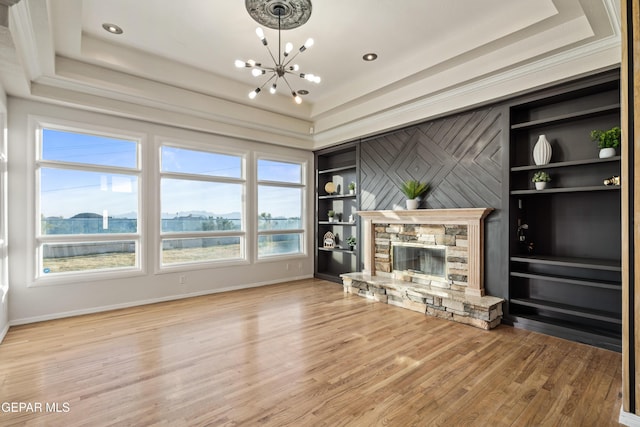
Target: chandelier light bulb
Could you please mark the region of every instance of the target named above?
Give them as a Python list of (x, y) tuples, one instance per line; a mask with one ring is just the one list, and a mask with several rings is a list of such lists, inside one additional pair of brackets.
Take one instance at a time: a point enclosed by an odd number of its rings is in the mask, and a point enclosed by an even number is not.
[(257, 95), (261, 90), (260, 88), (256, 88), (254, 91), (250, 92), (248, 96), (249, 96), (250, 99), (255, 99)]
[(252, 74), (254, 77), (258, 77), (264, 74), (265, 74), (265, 70), (264, 70), (257, 68), (253, 68), (252, 70)]
[(302, 102), (302, 98), (294, 91), (293, 93), (292, 91), (293, 98), (294, 96), (294, 102), (295, 100), (296, 104), (301, 104)]
[(234, 65), (238, 68), (243, 68), (247, 65), (246, 64), (244, 61), (240, 60), (236, 60), (234, 63)]
[(299, 70), (299, 66), (298, 64), (294, 64), (294, 65), (289, 67), (290, 70), (293, 71), (297, 71)]
[(304, 45), (304, 47), (307, 49), (313, 46), (314, 44), (314, 40), (312, 38), (308, 38)]
[(293, 44), (289, 42), (285, 45), (284, 55), (285, 57), (289, 55), (289, 54), (293, 49)]
[(256, 27), (256, 34), (265, 46), (267, 45), (267, 41), (263, 31), (262, 28), (258, 27), (257, 29)]
[(318, 76), (314, 76), (313, 82), (317, 84), (319, 84), (321, 82), (321, 78)]
[(247, 66), (249, 67), (253, 67), (257, 64), (256, 63), (254, 60), (250, 59), (247, 62)]
[(274, 94), (276, 93), (276, 89), (277, 87), (275, 83), (271, 86), (270, 91), (271, 92), (269, 93)]

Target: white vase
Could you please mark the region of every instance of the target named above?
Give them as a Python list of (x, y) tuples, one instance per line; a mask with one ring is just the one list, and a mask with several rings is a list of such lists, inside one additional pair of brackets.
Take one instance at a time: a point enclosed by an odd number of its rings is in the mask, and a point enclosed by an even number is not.
[(552, 149), (550, 144), (545, 135), (539, 135), (537, 142), (534, 147), (533, 152), (533, 157), (535, 165), (545, 165), (549, 163), (552, 155)]
[(546, 188), (547, 184), (547, 182), (535, 182), (534, 185), (535, 183), (536, 190), (542, 190)]
[(615, 148), (610, 148), (612, 147), (608, 148), (604, 148), (600, 149), (599, 154), (599, 158), (608, 158), (613, 157), (616, 155), (616, 151)]
[(334, 222), (334, 217), (328, 217), (328, 222), (332, 222), (330, 223)]
[(418, 207), (419, 201), (416, 199), (408, 199), (406, 200), (407, 210), (414, 210), (418, 209)]

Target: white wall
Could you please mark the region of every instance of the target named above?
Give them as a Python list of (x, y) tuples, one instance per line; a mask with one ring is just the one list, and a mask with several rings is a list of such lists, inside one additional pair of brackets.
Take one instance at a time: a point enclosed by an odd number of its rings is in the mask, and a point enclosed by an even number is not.
[[(8, 103), (9, 145), (10, 160), (8, 166), (8, 218), (11, 224), (8, 237), (11, 296), (9, 307), (11, 325), (163, 300), (286, 281), (313, 275), (313, 154), (307, 151), (225, 137), (52, 105), (10, 97)], [(30, 165), (35, 152), (35, 136), (28, 126), (30, 116), (86, 123), (91, 126), (112, 127), (145, 135), (143, 152), (152, 148), (156, 137), (165, 137), (213, 144), (251, 152), (254, 159), (256, 153), (268, 153), (275, 156), (297, 157), (307, 162), (306, 226), (307, 230), (306, 256), (262, 262), (253, 260), (250, 250), (248, 264), (243, 265), (156, 273), (154, 259), (159, 243), (155, 228), (157, 221), (149, 220), (144, 225), (147, 238), (143, 261), (143, 275), (113, 279), (88, 280), (80, 282), (68, 281), (52, 284), (34, 283), (34, 237), (35, 209), (33, 184), (35, 176)], [(147, 205), (147, 213), (151, 213), (157, 204), (153, 191), (149, 193), (153, 200), (143, 200)], [(253, 218), (256, 208), (248, 203), (247, 218)], [(142, 177), (148, 181), (156, 176), (147, 169)], [(253, 247), (251, 228), (247, 228), (248, 245)], [(179, 284), (179, 276), (186, 276), (185, 285)], [(254, 193), (246, 195), (250, 201)], [(158, 187), (152, 183), (149, 188)]]

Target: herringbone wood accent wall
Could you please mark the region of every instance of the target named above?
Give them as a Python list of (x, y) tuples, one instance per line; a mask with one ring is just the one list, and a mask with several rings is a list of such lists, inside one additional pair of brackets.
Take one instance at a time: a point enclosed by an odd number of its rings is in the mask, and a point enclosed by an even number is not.
[(386, 135), (363, 141), (361, 145), (361, 210), (375, 210), (405, 208), (405, 198), (399, 189), (400, 183), (408, 179), (415, 179), (430, 183), (430, 189), (420, 207), (435, 208), (491, 207), (498, 209), (501, 207), (502, 181), (502, 138), (508, 138), (500, 120), (504, 110), (493, 108), (486, 108), (471, 112), (448, 117), (421, 124)]

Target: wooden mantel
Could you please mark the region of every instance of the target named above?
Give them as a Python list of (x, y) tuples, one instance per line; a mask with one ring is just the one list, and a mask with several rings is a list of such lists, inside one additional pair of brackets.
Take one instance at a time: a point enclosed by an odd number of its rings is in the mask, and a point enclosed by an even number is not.
[(459, 209), (430, 209), (406, 210), (357, 211), (357, 214), (363, 219), (364, 253), (364, 273), (374, 276), (375, 272), (374, 254), (375, 250), (374, 224), (437, 224), (466, 225), (468, 230), (468, 237), (469, 253), (468, 257), (469, 269), (468, 286), (464, 293), (479, 297), (484, 296), (484, 220), (494, 208), (461, 208)]

